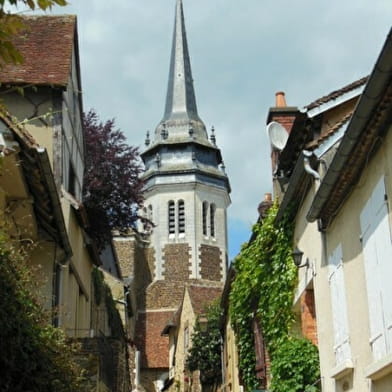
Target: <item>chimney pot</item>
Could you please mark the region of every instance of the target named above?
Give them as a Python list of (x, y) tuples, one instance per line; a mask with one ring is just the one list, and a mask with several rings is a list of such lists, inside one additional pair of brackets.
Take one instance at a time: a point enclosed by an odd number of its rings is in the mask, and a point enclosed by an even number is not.
[(278, 107), (285, 107), (287, 106), (285, 97), (285, 93), (282, 91), (280, 91), (275, 94), (276, 96), (276, 101), (275, 106)]

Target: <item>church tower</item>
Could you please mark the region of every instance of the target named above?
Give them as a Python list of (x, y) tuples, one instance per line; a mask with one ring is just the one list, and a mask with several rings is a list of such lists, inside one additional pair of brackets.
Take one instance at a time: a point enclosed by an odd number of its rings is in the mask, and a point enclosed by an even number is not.
[(230, 185), (225, 169), (220, 150), (217, 146), (213, 127), (208, 137), (205, 125), (198, 115), (185, 27), (182, 0), (177, 0), (174, 31), (165, 109), (163, 117), (157, 126), (153, 135), (147, 134), (145, 150), (141, 153), (145, 168), (145, 214), (154, 224), (149, 236), (151, 253), (149, 264), (151, 279), (145, 293), (145, 311), (139, 320), (144, 330), (137, 335), (145, 341), (141, 350), (142, 374), (142, 382), (147, 390), (151, 389), (148, 385), (147, 378), (155, 384), (155, 390), (159, 389), (158, 381), (165, 379), (165, 371), (169, 366), (168, 344), (167, 339), (161, 336), (162, 330), (180, 306), (185, 284), (201, 284), (212, 287), (222, 286), (226, 276), (227, 262), (227, 209), (230, 204)]

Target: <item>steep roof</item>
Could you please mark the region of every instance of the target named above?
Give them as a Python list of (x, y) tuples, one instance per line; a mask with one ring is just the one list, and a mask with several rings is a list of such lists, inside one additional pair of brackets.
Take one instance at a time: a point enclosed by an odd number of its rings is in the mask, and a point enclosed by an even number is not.
[(24, 84), (43, 85), (64, 86), (67, 84), (72, 64), (72, 52), (76, 31), (76, 16), (72, 15), (49, 16), (45, 15), (41, 16), (23, 16), (22, 18), (26, 28), (14, 38), (14, 44), (24, 58), (24, 63), (19, 65), (7, 64), (0, 71), (0, 82), (3, 84)]

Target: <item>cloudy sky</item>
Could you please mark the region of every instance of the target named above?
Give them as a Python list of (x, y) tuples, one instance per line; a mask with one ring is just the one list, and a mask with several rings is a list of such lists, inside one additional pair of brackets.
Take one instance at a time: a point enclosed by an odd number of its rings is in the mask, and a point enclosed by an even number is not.
[[(267, 112), (274, 103), (276, 91), (285, 90), (288, 105), (300, 107), (369, 73), (374, 64), (391, 25), (392, 7), (390, 0), (245, 0), (183, 0), (188, 39), (199, 114), (208, 128), (215, 126), (218, 145), (222, 151), (232, 186), (232, 204), (229, 210), (230, 258), (237, 254), (241, 244), (249, 239), (251, 227), (257, 218), (257, 206), (265, 193), (271, 191), (271, 175), (268, 142), (265, 129)], [(146, 131), (153, 131), (163, 115), (174, 18), (175, 0), (71, 0), (71, 5), (54, 12), (78, 14), (78, 18), (84, 109), (94, 108), (103, 120), (115, 117), (117, 126), (125, 133), (130, 144), (143, 147)]]

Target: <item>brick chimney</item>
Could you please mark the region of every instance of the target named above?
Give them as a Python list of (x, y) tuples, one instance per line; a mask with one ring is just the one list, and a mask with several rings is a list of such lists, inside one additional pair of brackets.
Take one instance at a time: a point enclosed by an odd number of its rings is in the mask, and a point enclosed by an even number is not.
[[(276, 122), (282, 125), (287, 131), (290, 135), (297, 113), (299, 112), (297, 107), (287, 106), (285, 94), (282, 90), (275, 93), (275, 106), (270, 108), (268, 113), (267, 120), (267, 125), (271, 122)], [(271, 157), (272, 173), (274, 174), (278, 165), (280, 153), (281, 152), (271, 147)]]
[(273, 204), (272, 199), (272, 194), (270, 193), (265, 193), (264, 200), (259, 204), (258, 209), (260, 219), (264, 219), (267, 213), (267, 212), (272, 205)]

